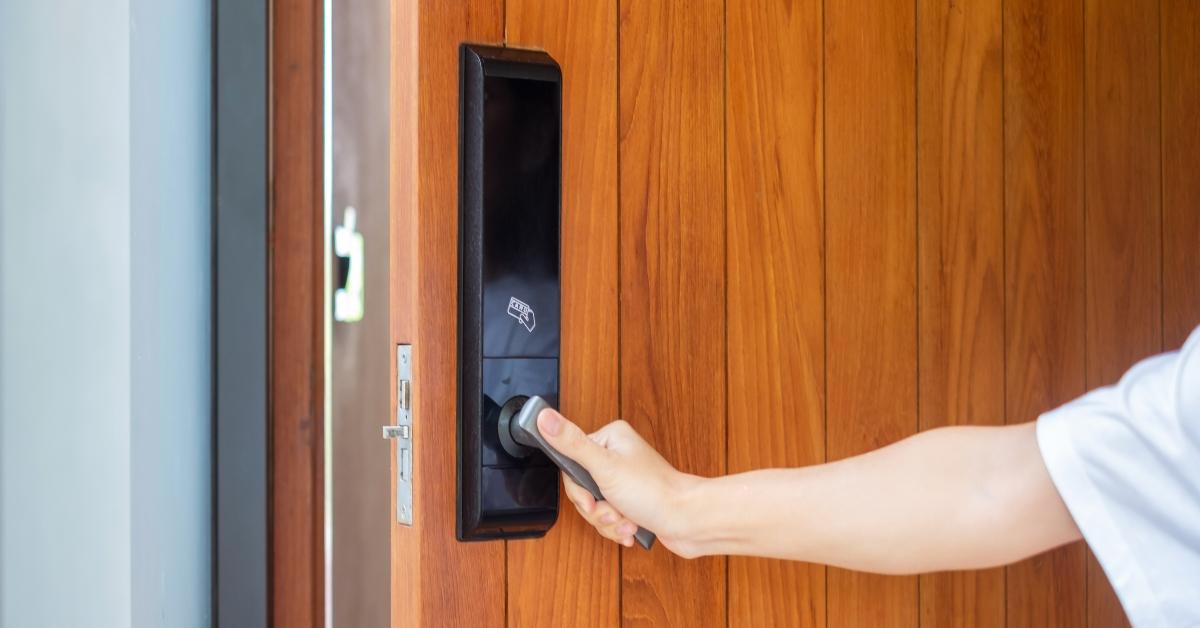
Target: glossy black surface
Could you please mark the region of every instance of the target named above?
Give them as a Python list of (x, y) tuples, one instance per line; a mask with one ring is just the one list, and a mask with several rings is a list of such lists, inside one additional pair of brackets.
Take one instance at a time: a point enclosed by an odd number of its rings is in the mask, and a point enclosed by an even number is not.
[(558, 83), (489, 75), (484, 79), (483, 244), (483, 351), (485, 357), (558, 357), (559, 343), (559, 183)]
[(543, 52), (465, 45), (462, 49), (460, 161), (458, 368), (458, 539), (463, 540), (540, 536), (556, 521), (558, 505), (557, 469), (540, 453), (516, 459), (503, 450), (497, 434), (500, 407), (511, 397), (539, 395), (557, 400), (560, 302), (559, 271), (561, 75), (555, 62)]
[(506, 453), (499, 442), (498, 425), (500, 409), (510, 398), (518, 395), (527, 397), (535, 395), (550, 399), (558, 392), (558, 360), (550, 358), (528, 359), (484, 358), (483, 363), (483, 401), (481, 443), (481, 465), (494, 467), (513, 466), (543, 466), (551, 464), (539, 451), (526, 458), (515, 458)]
[(483, 468), (481, 512), (485, 515), (476, 529), (478, 537), (482, 539), (490, 538), (540, 536), (554, 524), (557, 518), (558, 470), (556, 466), (541, 467)]

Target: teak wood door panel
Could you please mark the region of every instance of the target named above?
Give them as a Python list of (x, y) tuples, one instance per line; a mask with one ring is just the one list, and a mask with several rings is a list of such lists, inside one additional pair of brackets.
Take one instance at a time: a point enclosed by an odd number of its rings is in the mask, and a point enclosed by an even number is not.
[(624, 417), (679, 467), (701, 475), (810, 464), (852, 455), (943, 425), (1020, 423), (1115, 377), (1140, 357), (1177, 346), (1200, 319), (1200, 115), (1200, 10), (1189, 0), (1054, 3), (1049, 0), (871, 2), (834, 0), (469, 0), (462, 2), (392, 0), (392, 341), (414, 344), (415, 525), (391, 530), (393, 626), (1110, 626), (1126, 622), (1095, 561), (1079, 543), (1006, 568), (916, 577), (880, 577), (800, 563), (744, 558), (678, 559), (663, 549), (621, 549), (596, 537), (564, 500), (558, 523), (544, 539), (461, 543), (454, 538), (458, 45), (467, 42), (545, 49), (563, 71), (562, 400), (564, 413), (590, 430)]
[[(913, 2), (888, 0), (868, 3), (827, 3), (825, 17), (826, 135), (826, 300), (827, 456), (832, 461), (866, 452), (913, 434), (917, 428), (916, 272), (915, 15)], [(917, 626), (917, 578), (882, 576), (831, 568), (828, 572), (827, 611), (829, 621), (836, 625)]]
[[(498, 42), (503, 38), (503, 6), (501, 0), (478, 0), (438, 3), (434, 6), (399, 0), (392, 2), (393, 63), (391, 153), (392, 170), (391, 325), (394, 343), (413, 344), (413, 527), (392, 523), (392, 623), (398, 625), (429, 625), (498, 626), (506, 624), (505, 543), (460, 543), (455, 539), (456, 433), (456, 330), (459, 43), (465, 41)], [(392, 366), (392, 416), (395, 412), (395, 362)], [(393, 443), (391, 476), (395, 482), (395, 447)]]
[(1200, 178), (1196, 170), (1200, 157), (1200, 82), (1196, 77), (1200, 76), (1200, 4), (1191, 0), (1164, 0), (1161, 4), (1160, 24), (1162, 169), (1163, 349), (1179, 347), (1200, 320), (1200, 256)]
[[(803, 0), (789, 4), (771, 1), (729, 3), (726, 15), (726, 205), (727, 471), (733, 473), (769, 466), (801, 466), (825, 460), (824, 205), (824, 163), (822, 9), (820, 0)], [(743, 557), (728, 558), (728, 623), (732, 626), (763, 626), (786, 619), (799, 626), (825, 626), (825, 567), (818, 565)]]
[[(1086, 244), (1086, 388), (1115, 384), (1129, 364), (1160, 352), (1162, 344), (1161, 142), (1159, 88), (1159, 6), (1153, 3), (1090, 1), (1085, 3), (1085, 88), (1084, 92)], [(1128, 626), (1117, 598), (1094, 555), (1089, 550), (1086, 569), (1087, 625), (1092, 626)]]
[[(723, 162), (723, 53), (721, 37), (722, 3), (710, 0), (659, 2), (622, 0), (620, 8), (618, 108), (620, 217), (620, 387), (622, 416), (667, 458), (702, 475), (721, 474), (725, 467), (725, 243)], [(633, 625), (700, 626), (723, 620), (726, 612), (725, 559), (717, 556), (686, 561), (658, 547), (653, 552), (622, 552), (621, 621)]]
[[(563, 333), (560, 390), (563, 411), (586, 430), (594, 430), (619, 416), (617, 329), (618, 260), (617, 119), (617, 73), (616, 0), (575, 3), (534, 0), (508, 0), (506, 7), (508, 45), (543, 48), (559, 63), (565, 78), (563, 89), (562, 239), (573, 244), (562, 249), (562, 330), (586, 330), (586, 333)], [(620, 566), (617, 546), (600, 538), (563, 498), (559, 521), (543, 540), (508, 543), (508, 579), (521, 585), (508, 587), (509, 626), (614, 626), (619, 620)]]
[[(1010, 424), (1023, 422), (1084, 392), (1085, 315), (1083, 153), (1083, 13), (1081, 4), (1018, 0), (1004, 2), (1005, 124), (1005, 215), (1006, 419)], [(1007, 621), (1010, 626), (1083, 626), (1085, 619), (1085, 547), (1077, 543), (1010, 566), (1007, 570)]]
[[(947, 425), (998, 425), (1004, 422), (1004, 363), (1004, 165), (1001, 0), (982, 0), (954, 5), (943, 0), (922, 0), (918, 6), (917, 156), (918, 170), (918, 403), (921, 430)], [(1005, 623), (1004, 568), (924, 575), (920, 580), (920, 624), (925, 627), (966, 625), (998, 628)]]

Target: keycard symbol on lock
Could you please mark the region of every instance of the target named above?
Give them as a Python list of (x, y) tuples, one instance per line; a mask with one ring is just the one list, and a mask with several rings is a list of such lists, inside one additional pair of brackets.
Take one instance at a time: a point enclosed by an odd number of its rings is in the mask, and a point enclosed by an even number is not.
[(509, 302), (507, 311), (510, 316), (514, 318), (524, 326), (528, 332), (532, 332), (536, 326), (535, 315), (533, 309), (529, 305), (515, 297), (511, 297)]

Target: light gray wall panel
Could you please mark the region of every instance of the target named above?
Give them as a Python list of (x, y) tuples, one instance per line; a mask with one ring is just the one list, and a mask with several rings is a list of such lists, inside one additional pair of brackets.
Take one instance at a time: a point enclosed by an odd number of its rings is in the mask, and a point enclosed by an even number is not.
[(209, 624), (211, 539), (210, 132), (211, 41), (206, 0), (151, 1), (0, 2), (0, 626), (199, 626)]

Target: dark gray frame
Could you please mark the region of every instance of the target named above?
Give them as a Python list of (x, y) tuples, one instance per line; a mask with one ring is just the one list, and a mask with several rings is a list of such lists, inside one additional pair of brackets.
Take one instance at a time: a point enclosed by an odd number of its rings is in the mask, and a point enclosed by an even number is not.
[(266, 627), (269, 619), (268, 518), (268, 252), (268, 0), (213, 0), (213, 319), (214, 323), (213, 370), (213, 625), (225, 627)]

